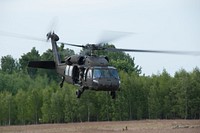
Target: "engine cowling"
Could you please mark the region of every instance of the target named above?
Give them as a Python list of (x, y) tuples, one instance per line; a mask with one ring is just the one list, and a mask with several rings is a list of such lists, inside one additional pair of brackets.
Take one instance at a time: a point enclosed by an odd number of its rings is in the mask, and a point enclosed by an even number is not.
[(85, 57), (80, 55), (73, 55), (71, 56), (66, 58), (65, 63), (66, 61), (66, 64), (70, 65), (74, 64), (83, 65), (85, 61)]

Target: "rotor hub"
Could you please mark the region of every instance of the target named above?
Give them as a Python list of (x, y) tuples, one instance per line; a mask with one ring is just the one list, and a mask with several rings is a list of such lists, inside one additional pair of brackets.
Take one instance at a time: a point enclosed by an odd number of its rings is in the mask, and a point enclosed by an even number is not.
[(47, 32), (47, 39), (48, 41), (51, 37), (51, 40), (56, 41), (60, 40), (59, 39), (58, 35), (53, 32), (54, 33), (49, 32), (48, 34)]

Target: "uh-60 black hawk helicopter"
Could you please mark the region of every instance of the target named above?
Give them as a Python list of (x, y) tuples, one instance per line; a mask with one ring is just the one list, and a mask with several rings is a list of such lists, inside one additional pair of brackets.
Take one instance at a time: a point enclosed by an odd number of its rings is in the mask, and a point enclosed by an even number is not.
[[(108, 57), (104, 56), (105, 57), (98, 56), (94, 54), (94, 51), (100, 50), (116, 52), (120, 51), (135, 52), (158, 53), (172, 54), (195, 55), (200, 55), (200, 51), (170, 51), (150, 50), (128, 49), (107, 48), (102, 45), (102, 43), (96, 44), (92, 44), (82, 45), (72, 44), (68, 43), (58, 42), (59, 38), (54, 32), (49, 32), (47, 35), (47, 40), (51, 39), (52, 48), (54, 59), (54, 61), (30, 61), (28, 65), (28, 67), (39, 68), (51, 69), (55, 69), (56, 70), (58, 74), (62, 76), (62, 82), (60, 83), (60, 87), (62, 87), (64, 82), (65, 81), (71, 84), (72, 84), (76, 85), (80, 87), (76, 92), (77, 99), (78, 98), (80, 98), (82, 93), (86, 90), (88, 89), (98, 91), (109, 91), (112, 98), (113, 99), (115, 99), (116, 95), (116, 91), (118, 91), (120, 86), (120, 79), (116, 68), (112, 66), (109, 66), (109, 61)], [(90, 51), (90, 54), (86, 55), (73, 55), (66, 58), (65, 61), (61, 61), (61, 60), (57, 47), (57, 43), (60, 43), (71, 46), (80, 47), (86, 49)]]
[[(59, 38), (54, 32), (49, 32), (47, 35), (47, 40), (51, 39), (52, 48), (54, 59), (54, 61), (30, 61), (27, 67), (38, 68), (51, 69), (55, 69), (58, 74), (62, 76), (62, 80), (59, 87), (63, 87), (64, 81), (79, 86), (79, 88), (76, 92), (77, 98), (80, 98), (82, 93), (87, 89), (91, 90), (100, 91), (108, 91), (114, 100), (116, 96), (116, 91), (118, 91), (120, 86), (120, 79), (116, 68), (112, 66), (109, 66), (109, 61), (108, 57), (104, 56), (98, 56), (94, 54), (94, 52), (100, 50), (114, 52), (124, 51), (125, 52), (132, 52), (155, 53), (173, 54), (188, 55), (200, 55), (200, 51), (173, 51), (151, 50), (131, 49), (107, 48), (102, 44), (108, 43), (109, 39), (100, 43), (96, 44), (79, 45), (75, 44), (68, 43), (58, 42)], [(57, 43), (65, 44), (65, 45), (78, 47), (83, 48), (89, 51), (89, 54), (83, 55), (73, 55), (66, 58), (65, 61), (61, 60), (57, 47)], [(40, 41), (45, 41), (44, 39), (32, 37), (24, 35), (6, 32), (0, 31), (0, 35), (20, 38)], [(116, 39), (111, 38), (110, 40)]]

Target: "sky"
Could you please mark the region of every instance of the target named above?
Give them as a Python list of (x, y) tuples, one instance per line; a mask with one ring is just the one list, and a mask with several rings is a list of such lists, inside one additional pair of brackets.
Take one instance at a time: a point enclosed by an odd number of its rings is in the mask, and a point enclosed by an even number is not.
[[(55, 0), (1, 0), (0, 3), (0, 57), (10, 55), (17, 60), (19, 58), (24, 54), (30, 51), (34, 46), (41, 54), (51, 47), (50, 43), (4, 36), (4, 32), (8, 32), (22, 34), (28, 36), (46, 39), (46, 33), (53, 29), (60, 37), (60, 41), (65, 42), (79, 44), (95, 43), (101, 40), (101, 36), (107, 36), (104, 31), (118, 31), (135, 33), (111, 42), (110, 43), (114, 44), (117, 48), (134, 49), (163, 50), (197, 51), (200, 51), (200, 0)], [(200, 67), (200, 56), (158, 54), (142, 53), (128, 53), (130, 56), (135, 58), (135, 63), (142, 67), (142, 73), (146, 75), (159, 74), (165, 69), (172, 75), (179, 70), (184, 69), (190, 73), (195, 67)], [(72, 47), (67, 47), (77, 52), (81, 49)]]

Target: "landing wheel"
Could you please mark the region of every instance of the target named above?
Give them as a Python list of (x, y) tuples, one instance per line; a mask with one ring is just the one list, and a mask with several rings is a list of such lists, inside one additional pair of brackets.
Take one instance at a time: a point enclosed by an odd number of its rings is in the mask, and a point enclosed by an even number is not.
[(80, 98), (83, 92), (84, 92), (84, 88), (82, 86), (80, 89), (76, 91), (76, 94), (77, 98)]
[(76, 93), (77, 98), (80, 98), (82, 93), (80, 90), (77, 90)]
[(61, 89), (63, 87), (63, 83), (61, 81), (60, 86)]
[(115, 91), (111, 91), (110, 96), (111, 94), (112, 99), (115, 99), (116, 97), (116, 92)]

